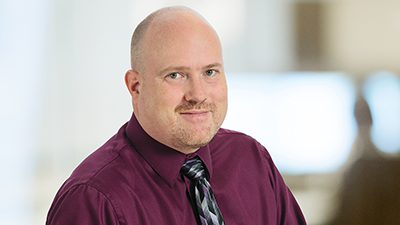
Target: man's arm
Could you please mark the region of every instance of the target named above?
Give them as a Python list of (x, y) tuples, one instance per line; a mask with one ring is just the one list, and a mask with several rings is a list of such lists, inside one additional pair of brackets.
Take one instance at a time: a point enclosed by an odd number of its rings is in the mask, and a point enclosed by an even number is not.
[(305, 219), (300, 207), (292, 193), (285, 183), (283, 178), (265, 147), (260, 144), (261, 151), (265, 154), (271, 173), (271, 183), (273, 184), (273, 188), (275, 193), (276, 202), (278, 207), (278, 217), (280, 225), (306, 225)]

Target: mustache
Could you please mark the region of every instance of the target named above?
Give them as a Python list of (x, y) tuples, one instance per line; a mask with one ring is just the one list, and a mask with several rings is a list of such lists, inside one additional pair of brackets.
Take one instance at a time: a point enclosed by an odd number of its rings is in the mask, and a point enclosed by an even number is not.
[(215, 111), (216, 107), (214, 104), (210, 103), (206, 103), (203, 101), (201, 102), (189, 101), (179, 105), (175, 108), (175, 112), (179, 113), (195, 109), (199, 110), (202, 109), (212, 111), (212, 112)]

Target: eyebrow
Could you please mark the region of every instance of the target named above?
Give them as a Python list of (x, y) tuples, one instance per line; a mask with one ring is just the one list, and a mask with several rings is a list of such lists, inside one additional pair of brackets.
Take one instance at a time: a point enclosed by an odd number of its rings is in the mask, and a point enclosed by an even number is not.
[(188, 70), (191, 68), (184, 66), (170, 66), (172, 67), (168, 67), (164, 69), (159, 72), (159, 75), (162, 75), (169, 71), (177, 71)]
[(222, 64), (220, 63), (215, 63), (207, 65), (201, 69), (204, 69), (202, 70), (209, 69), (218, 67), (222, 67)]
[[(172, 66), (161, 70), (161, 71), (157, 74), (162, 75), (169, 71), (177, 71), (190, 70), (190, 67), (184, 66)], [(211, 63), (213, 64), (209, 64), (203, 67), (202, 66), (202, 70), (205, 70), (217, 67), (222, 67), (222, 64), (220, 63)]]

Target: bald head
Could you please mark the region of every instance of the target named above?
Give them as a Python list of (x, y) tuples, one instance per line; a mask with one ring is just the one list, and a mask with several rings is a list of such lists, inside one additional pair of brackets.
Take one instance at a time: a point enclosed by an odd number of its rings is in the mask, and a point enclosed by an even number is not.
[(183, 30), (189, 28), (197, 29), (198, 26), (208, 27), (212, 34), (218, 38), (217, 34), (208, 22), (197, 12), (189, 8), (182, 6), (174, 6), (160, 9), (152, 13), (143, 20), (136, 28), (133, 34), (131, 44), (131, 66), (133, 70), (140, 72), (144, 72), (145, 68), (143, 63), (144, 57), (144, 52), (152, 49), (143, 50), (146, 42), (156, 43), (154, 39), (159, 39), (157, 44), (163, 44), (168, 41), (169, 37), (173, 36), (173, 32), (177, 30)]
[(171, 7), (158, 10), (150, 15), (137, 26), (132, 39), (132, 70), (128, 70), (125, 76), (125, 82), (132, 97), (132, 103), (136, 118), (146, 133), (159, 142), (185, 154), (192, 153), (209, 142), (217, 132), (225, 117), (227, 109), (227, 88), (223, 65), (221, 44), (217, 34), (207, 21), (197, 13), (190, 9), (183, 7)]

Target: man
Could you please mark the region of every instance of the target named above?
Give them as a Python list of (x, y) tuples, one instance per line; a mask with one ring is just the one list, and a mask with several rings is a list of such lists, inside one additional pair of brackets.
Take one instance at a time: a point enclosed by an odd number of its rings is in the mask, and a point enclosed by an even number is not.
[(215, 31), (201, 16), (192, 10), (184, 7), (169, 7), (154, 12), (138, 25), (132, 37), (132, 69), (125, 74), (125, 81), (132, 98), (134, 113), (130, 121), (121, 128), (117, 134), (80, 164), (60, 189), (49, 211), (46, 224), (213, 224), (264, 224), (305, 224), (304, 218), (293, 196), (274, 165), (268, 151), (252, 138), (244, 134), (220, 128), (227, 112), (227, 89), (222, 58), (221, 44)]

